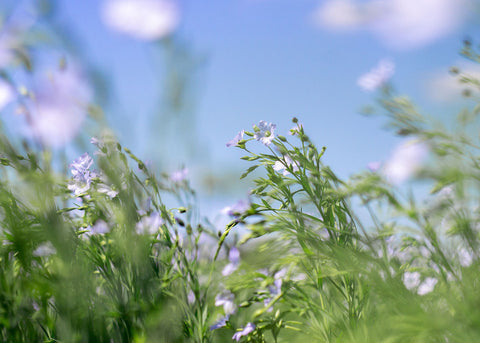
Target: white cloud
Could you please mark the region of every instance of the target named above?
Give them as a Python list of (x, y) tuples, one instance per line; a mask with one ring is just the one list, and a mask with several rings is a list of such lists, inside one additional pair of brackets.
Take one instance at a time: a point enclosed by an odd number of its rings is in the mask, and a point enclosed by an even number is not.
[(466, 19), (469, 13), (469, 9), (472, 4), (472, 0), (371, 0), (367, 1), (353, 0), (327, 0), (321, 4), (313, 14), (314, 22), (322, 27), (340, 31), (364, 29), (369, 31), (389, 47), (396, 49), (405, 49), (414, 48), (428, 44), (458, 29)]
[(178, 24), (179, 20), (179, 14), (178, 9), (174, 2), (169, 0), (107, 0), (102, 9), (102, 16), (104, 23), (112, 29), (141, 40), (153, 40), (162, 38), (174, 31)]
[(430, 76), (424, 84), (424, 88), (427, 96), (434, 101), (443, 103), (454, 102), (461, 99), (462, 92), (466, 89), (472, 88), (472, 86), (468, 84), (458, 81), (464, 77), (476, 79), (480, 80), (480, 65), (472, 62), (465, 62), (463, 61), (457, 64), (459, 71), (459, 75), (453, 75), (450, 73), (446, 72), (446, 68)]

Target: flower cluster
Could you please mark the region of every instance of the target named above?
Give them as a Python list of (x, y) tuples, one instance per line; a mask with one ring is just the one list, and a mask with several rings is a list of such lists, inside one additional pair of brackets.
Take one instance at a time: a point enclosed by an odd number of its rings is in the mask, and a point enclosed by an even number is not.
[(97, 177), (97, 173), (89, 170), (89, 169), (93, 163), (93, 159), (89, 155), (88, 153), (85, 153), (79, 157), (70, 165), (71, 169), (71, 172), (73, 176), (73, 180), (68, 184), (68, 189), (78, 196), (88, 191), (90, 188), (93, 178)]

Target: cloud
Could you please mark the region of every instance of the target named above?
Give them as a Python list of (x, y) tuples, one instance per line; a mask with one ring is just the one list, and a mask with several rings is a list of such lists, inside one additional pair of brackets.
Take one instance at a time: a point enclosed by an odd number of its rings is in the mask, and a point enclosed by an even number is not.
[(430, 75), (427, 79), (423, 86), (426, 94), (431, 100), (442, 103), (448, 103), (457, 101), (462, 98), (462, 92), (465, 90), (475, 88), (470, 84), (465, 82), (461, 82), (462, 79), (475, 79), (480, 80), (480, 65), (472, 62), (460, 61), (462, 62), (457, 63), (458, 73), (454, 75), (443, 70)]
[(366, 1), (354, 0), (326, 0), (313, 12), (313, 20), (319, 27), (339, 31), (351, 31), (366, 30), (378, 38), (382, 43), (391, 48), (401, 50), (417, 48), (431, 43), (451, 33), (460, 28), (467, 18), (473, 0), (370, 0)]

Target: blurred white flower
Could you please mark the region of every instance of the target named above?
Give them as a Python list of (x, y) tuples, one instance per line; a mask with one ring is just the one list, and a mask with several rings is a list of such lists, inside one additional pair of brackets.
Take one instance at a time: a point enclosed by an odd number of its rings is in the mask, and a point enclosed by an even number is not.
[(382, 170), (383, 175), (387, 178), (388, 181), (395, 185), (399, 185), (408, 179), (420, 168), (421, 164), (426, 157), (429, 151), (427, 144), (416, 139), (411, 139), (400, 144), (394, 151), (390, 159), (385, 164)]
[(228, 255), (229, 262), (224, 268), (222, 271), (222, 276), (227, 276), (231, 274), (236, 270), (237, 270), (239, 265), (240, 265), (240, 254), (239, 250), (235, 247), (232, 247), (229, 252), (229, 257)]
[(362, 89), (366, 91), (373, 91), (385, 85), (393, 75), (395, 70), (395, 66), (394, 63), (388, 60), (381, 60), (376, 67), (360, 77), (357, 82)]
[(136, 225), (136, 232), (139, 234), (156, 234), (160, 226), (164, 224), (164, 220), (163, 220), (158, 212), (153, 212), (150, 216), (146, 217), (143, 217)]
[(284, 156), (283, 157), (283, 161), (276, 161), (273, 166), (273, 169), (278, 172), (282, 172), (282, 173), (285, 177), (291, 173), (287, 170), (287, 166), (292, 168), (294, 173), (295, 171), (296, 173), (299, 169), (299, 168), (296, 162), (294, 162), (290, 156), (286, 155)]
[(91, 227), (86, 227), (91, 231), (88, 233), (93, 234), (104, 234), (110, 232), (110, 229), (108, 225), (104, 220), (100, 219), (95, 222), (95, 224)]
[(242, 140), (244, 136), (244, 130), (242, 130), (231, 140), (226, 143), (226, 146), (229, 147), (233, 146), (237, 146), (240, 140)]
[(420, 282), (420, 273), (418, 272), (405, 272), (403, 275), (403, 282), (406, 288), (410, 290), (411, 290), (419, 286)]
[(102, 10), (102, 16), (104, 23), (112, 29), (129, 35), (141, 40), (154, 40), (162, 38), (166, 36), (175, 30), (179, 23), (179, 11), (175, 2), (171, 0), (108, 0), (104, 2)]
[(215, 298), (215, 306), (223, 306), (225, 315), (229, 315), (235, 313), (237, 308), (235, 304), (234, 303), (234, 298), (235, 298), (234, 294), (227, 290), (222, 293), (218, 294)]
[(227, 215), (234, 217), (237, 217), (250, 208), (250, 204), (247, 202), (243, 200), (239, 200), (238, 202), (231, 206), (227, 206), (222, 209), (221, 212), (222, 214)]
[(97, 191), (100, 193), (105, 194), (111, 199), (115, 198), (118, 195), (118, 191), (114, 190), (109, 186), (103, 183), (98, 185)]
[(10, 84), (0, 79), (0, 111), (10, 102), (12, 101), (14, 97), (14, 93)]
[(56, 253), (56, 251), (54, 247), (52, 246), (51, 242), (45, 242), (47, 243), (43, 243), (38, 246), (33, 253), (34, 256), (41, 257), (49, 256)]
[(433, 291), (434, 288), (438, 281), (437, 279), (431, 277), (427, 277), (418, 288), (417, 290), (417, 294), (422, 295), (424, 295)]
[(181, 182), (187, 178), (189, 172), (188, 168), (183, 168), (183, 169), (175, 171), (170, 176), (171, 181), (178, 183)]
[(87, 105), (92, 96), (92, 91), (83, 75), (77, 67), (73, 65), (68, 65), (67, 67), (58, 69), (43, 76), (39, 82), (36, 88), (34, 100), (29, 117), (29, 122), (28, 133), (41, 143), (54, 148), (62, 147), (77, 135), (84, 121), (87, 114)]
[(313, 12), (313, 19), (316, 24), (324, 28), (340, 31), (367, 30), (376, 36), (386, 45), (395, 49), (409, 49), (418, 47), (428, 44), (457, 30), (465, 21), (470, 11), (473, 0), (345, 0), (326, 0)]
[(465, 267), (469, 267), (472, 264), (474, 256), (473, 255), (470, 251), (465, 248), (461, 248), (458, 252), (458, 256), (459, 260), (461, 266)]
[(367, 168), (372, 172), (374, 172), (378, 171), (381, 165), (381, 162), (377, 161), (372, 161), (374, 162), (370, 162), (367, 164)]

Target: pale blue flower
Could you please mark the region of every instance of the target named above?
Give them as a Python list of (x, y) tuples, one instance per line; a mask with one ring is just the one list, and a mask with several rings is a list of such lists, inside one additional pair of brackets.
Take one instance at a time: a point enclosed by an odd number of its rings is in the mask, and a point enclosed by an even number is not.
[(226, 325), (226, 323), (229, 319), (230, 315), (226, 315), (226, 316), (221, 317), (214, 325), (210, 326), (210, 330), (214, 330), (219, 328), (227, 326)]
[(100, 184), (97, 189), (98, 192), (101, 193), (105, 194), (111, 198), (109, 199), (113, 199), (118, 193), (119, 192), (114, 190), (109, 186), (108, 186), (105, 184)]
[(232, 247), (229, 252), (229, 256), (228, 258), (230, 263), (227, 264), (224, 268), (222, 272), (222, 276), (227, 276), (231, 274), (237, 269), (240, 264), (240, 254), (239, 250), (235, 247)]
[(139, 234), (153, 234), (157, 233), (159, 227), (164, 224), (164, 220), (163, 220), (158, 212), (153, 212), (147, 217), (143, 217), (136, 225), (136, 232)]
[(230, 292), (227, 290), (222, 293), (217, 295), (215, 298), (215, 306), (223, 306), (224, 309), (224, 313), (227, 315), (232, 314), (236, 312), (236, 306), (234, 303), (234, 294)]
[(287, 170), (287, 166), (292, 168), (294, 172), (298, 172), (299, 168), (296, 162), (294, 162), (290, 156), (286, 155), (284, 156), (283, 157), (283, 161), (276, 161), (274, 165), (273, 164), (273, 169), (278, 172), (282, 172), (282, 173), (285, 177), (291, 173)]
[(188, 168), (184, 168), (182, 169), (174, 172), (170, 175), (170, 179), (174, 182), (179, 183), (186, 179), (188, 175), (189, 171)]
[(233, 217), (237, 217), (249, 209), (250, 205), (250, 204), (245, 201), (241, 200), (240, 200), (232, 206), (228, 206), (222, 209), (221, 212), (223, 214), (228, 215)]
[[(267, 307), (273, 299), (281, 294), (281, 290), (283, 281), (283, 279), (286, 273), (286, 269), (283, 269), (274, 274), (274, 283), (268, 287), (268, 290), (270, 294), (268, 298), (264, 299), (264, 305)], [(272, 307), (268, 308), (268, 312), (272, 312)]]
[(110, 230), (109, 226), (108, 225), (104, 220), (100, 219), (95, 222), (95, 224), (90, 229), (90, 233), (93, 234), (104, 234), (109, 232)]
[(242, 130), (231, 140), (226, 143), (226, 146), (229, 147), (233, 146), (237, 146), (240, 140), (242, 140), (244, 136), (244, 130)]
[(232, 338), (238, 342), (239, 341), (241, 337), (246, 336), (255, 330), (256, 326), (252, 323), (250, 322), (240, 331), (235, 333)]
[(98, 175), (94, 172), (88, 171), (93, 162), (92, 158), (87, 154), (89, 153), (85, 153), (75, 160), (74, 160), (70, 166), (71, 168), (71, 172), (73, 176), (73, 180), (67, 186), (69, 190), (73, 191), (76, 196), (84, 193), (89, 190), (93, 179)]
[(43, 243), (37, 247), (35, 251), (33, 252), (33, 256), (42, 257), (49, 256), (56, 253), (56, 251), (55, 249), (50, 242), (46, 242), (48, 243)]
[(255, 133), (254, 134), (254, 138), (259, 141), (261, 141), (264, 145), (269, 146), (275, 137), (274, 132), (276, 125), (262, 120), (263, 121), (260, 121), (257, 127), (254, 126)]

